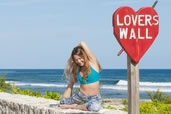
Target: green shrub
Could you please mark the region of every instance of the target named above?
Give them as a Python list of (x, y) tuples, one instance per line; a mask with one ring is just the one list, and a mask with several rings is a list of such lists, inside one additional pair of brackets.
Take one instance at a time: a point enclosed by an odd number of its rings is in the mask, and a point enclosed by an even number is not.
[(161, 102), (167, 104), (171, 104), (171, 96), (164, 96)]
[(102, 98), (102, 107), (105, 103), (105, 101), (103, 97)]
[(34, 91), (27, 89), (22, 89), (24, 90), (20, 89), (19, 92), (19, 94), (32, 96), (41, 97), (42, 97), (42, 94), (39, 92)]
[(46, 95), (44, 97), (48, 99), (60, 100), (61, 98), (60, 94), (57, 92), (52, 92), (46, 91)]
[(164, 104), (157, 102), (148, 102), (140, 104), (140, 114), (171, 114), (171, 104)]
[(158, 89), (156, 92), (147, 92), (147, 94), (153, 102), (161, 102), (163, 98), (164, 93), (159, 91)]
[(140, 105), (140, 114), (147, 114), (145, 113), (153, 114), (154, 113), (155, 114), (157, 111), (156, 107), (153, 103), (149, 102), (148, 103), (144, 103)]
[(42, 97), (42, 94), (39, 92), (34, 91), (27, 89), (21, 89), (17, 88), (14, 84), (12, 87), (12, 93), (26, 95), (38, 97)]
[(12, 85), (12, 93), (17, 94), (19, 94), (20, 89), (15, 86), (17, 85)]
[(147, 92), (147, 94), (150, 98), (152, 102), (158, 102), (167, 104), (171, 104), (171, 96), (164, 96), (164, 93), (159, 91), (158, 89), (156, 92)]
[(39, 92), (30, 90), (28, 89), (21, 89), (16, 87), (16, 85), (8, 83), (5, 82), (5, 76), (0, 76), (0, 92), (5, 92), (17, 94), (27, 95), (31, 96), (40, 97), (48, 98), (49, 99), (60, 100), (60, 98), (61, 98), (59, 93), (57, 92), (52, 92), (46, 91), (46, 95), (44, 96)]
[[(143, 102), (145, 103), (141, 103), (140, 106), (140, 114), (171, 114), (171, 104), (165, 104), (158, 102)], [(122, 110), (121, 108), (122, 111), (128, 112), (128, 107), (126, 104), (125, 106)]]
[(114, 106), (110, 105), (106, 105), (108, 106), (103, 106), (104, 109), (115, 110), (117, 110)]
[(124, 105), (128, 105), (128, 100), (124, 99), (126, 100), (122, 100), (122, 104)]
[(120, 109), (121, 111), (128, 112), (128, 105), (125, 105), (124, 108)]
[(10, 92), (11, 90), (11, 84), (5, 82), (5, 76), (0, 76), (0, 92)]

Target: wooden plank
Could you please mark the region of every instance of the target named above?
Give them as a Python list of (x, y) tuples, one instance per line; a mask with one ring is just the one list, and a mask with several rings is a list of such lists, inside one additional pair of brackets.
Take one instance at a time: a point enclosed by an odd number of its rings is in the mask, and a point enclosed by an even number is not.
[(129, 57), (130, 56), (127, 56), (127, 60), (128, 74), (128, 114), (139, 114), (139, 71), (138, 64), (133, 63)]

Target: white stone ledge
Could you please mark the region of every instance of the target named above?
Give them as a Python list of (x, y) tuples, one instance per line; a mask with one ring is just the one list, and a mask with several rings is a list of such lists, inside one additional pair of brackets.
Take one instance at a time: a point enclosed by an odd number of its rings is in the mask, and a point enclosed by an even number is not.
[(115, 110), (113, 111), (105, 109), (102, 109), (98, 112), (94, 112), (84, 111), (72, 109), (61, 109), (58, 107), (57, 106), (59, 103), (59, 101), (51, 100), (43, 98), (40, 98), (23, 95), (16, 94), (12, 94), (1, 92), (0, 93), (0, 114), (73, 114), (77, 113), (82, 114), (128, 114), (125, 112), (123, 112), (119, 110)]

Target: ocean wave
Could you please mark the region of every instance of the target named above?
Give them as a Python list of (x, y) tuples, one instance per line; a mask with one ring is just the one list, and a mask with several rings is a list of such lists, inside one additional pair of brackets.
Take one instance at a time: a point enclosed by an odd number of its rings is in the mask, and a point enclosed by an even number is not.
[[(68, 85), (66, 84), (55, 84), (41, 83), (25, 83), (13, 81), (5, 81), (8, 83), (15, 84), (17, 86), (35, 86), (48, 87), (65, 87)], [(78, 85), (74, 85), (74, 87), (80, 87)]]
[[(161, 87), (166, 86), (171, 86), (171, 83), (169, 82), (139, 82), (139, 85), (142, 86), (163, 86)], [(119, 80), (119, 82), (115, 85), (127, 86), (127, 83), (129, 83), (125, 80)]]
[[(31, 86), (35, 87), (33, 86), (37, 87), (35, 86), (46, 87), (54, 87), (63, 88), (67, 87), (67, 84), (57, 84), (41, 83), (25, 83), (13, 81), (5, 81), (8, 83), (15, 84), (17, 86)], [(140, 91), (157, 91), (158, 89), (163, 92), (171, 92), (171, 86), (169, 86), (165, 84), (167, 86), (164, 86), (162, 84), (159, 84), (155, 86), (150, 86), (153, 84), (149, 83), (150, 84), (146, 83), (148, 84), (145, 83), (143, 86), (142, 84), (140, 84)], [(102, 84), (100, 87), (101, 89), (105, 89), (120, 90), (126, 90), (127, 92), (127, 81), (121, 80), (115, 85), (107, 85), (103, 84), (105, 85)], [(75, 84), (74, 87), (79, 87), (79, 85), (77, 84)], [(145, 82), (141, 82), (139, 83), (144, 83)], [(144, 86), (145, 84), (147, 85), (145, 86)], [(163, 86), (159, 86), (161, 85)]]
[[(139, 90), (142, 91), (155, 91), (159, 90), (163, 92), (171, 92), (171, 88), (157, 87), (142, 87), (140, 86)], [(127, 91), (128, 89), (128, 87), (126, 86), (111, 86), (105, 85), (100, 87), (102, 88), (100, 89), (106, 89), (119, 90), (123, 90)]]

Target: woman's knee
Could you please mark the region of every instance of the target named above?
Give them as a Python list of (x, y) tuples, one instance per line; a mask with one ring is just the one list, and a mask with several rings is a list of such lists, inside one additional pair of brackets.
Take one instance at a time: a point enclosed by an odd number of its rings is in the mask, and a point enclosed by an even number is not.
[(90, 111), (96, 111), (96, 112), (100, 110), (101, 108), (101, 104), (99, 103), (88, 103), (87, 106), (87, 110)]
[(60, 100), (60, 104), (72, 104), (71, 98), (63, 98)]

